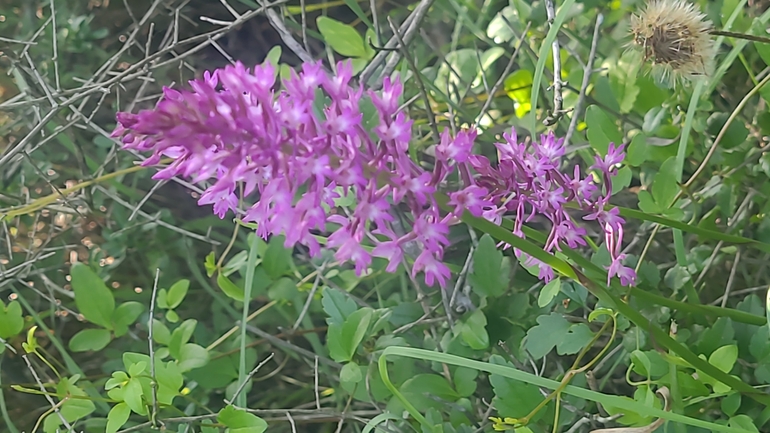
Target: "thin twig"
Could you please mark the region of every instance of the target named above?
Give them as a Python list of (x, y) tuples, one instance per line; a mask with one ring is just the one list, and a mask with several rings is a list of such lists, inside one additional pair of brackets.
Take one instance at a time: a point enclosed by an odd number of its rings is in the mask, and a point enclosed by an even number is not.
[[(770, 74), (760, 82), (747, 93), (732, 112), (723, 126), (712, 144), (703, 160), (696, 170), (683, 186), (685, 190), (690, 187), (705, 168), (716, 150), (718, 145), (724, 137), (728, 129), (751, 98), (761, 90), (770, 80)], [(682, 195), (682, 191), (680, 190), (674, 202)]]
[[(490, 90), (487, 98), (474, 125), (474, 129), (476, 129), (487, 111), (493, 100), (495, 95), (500, 87), (504, 84), (504, 82), (513, 66), (523, 44), (523, 39), (518, 39), (515, 49), (502, 73), (496, 82)], [(531, 22), (528, 22), (524, 30), (524, 35), (528, 32)]]
[(576, 130), (579, 118), (581, 116), (586, 97), (587, 89), (590, 83), (590, 79), (593, 72), (593, 64), (596, 56), (596, 52), (599, 38), (599, 32), (604, 18), (602, 13), (599, 13), (596, 18), (589, 56), (584, 66), (583, 78), (578, 98), (572, 114), (571, 121), (564, 139), (564, 148), (568, 147), (572, 136)]
[(725, 289), (722, 300), (721, 305), (722, 309), (726, 307), (727, 302), (730, 292), (735, 281), (735, 276), (738, 265), (740, 261), (741, 255), (741, 251), (739, 248), (736, 252), (735, 257)]
[(229, 405), (236, 401), (237, 397), (242, 391), (245, 387), (247, 383), (249, 383), (255, 374), (268, 362), (274, 357), (274, 353), (272, 353), (256, 366), (246, 377), (243, 382), (239, 384), (239, 386), (233, 395), (230, 401), (225, 399), (224, 402)]
[(435, 142), (439, 143), (441, 138), (437, 126), (435, 116), (432, 110), (431, 103), (421, 78), (421, 74), (410, 55), (409, 56), (408, 48), (397, 27), (395, 26), (390, 17), (386, 17), (392, 32), (398, 41), (398, 47), (407, 63), (412, 71), (420, 93), (423, 99), (428, 120)]
[(55, 402), (46, 390), (46, 389), (36, 371), (32, 365), (28, 358), (30, 356), (27, 354), (23, 354), (22, 357), (31, 373), (35, 381), (42, 393), (48, 401), (53, 409), (68, 431), (72, 431), (72, 427), (67, 421), (59, 409), (60, 405)]
[(319, 374), (318, 363), (319, 359), (317, 355), (314, 358), (314, 387), (315, 401), (316, 407), (319, 411), (321, 409), (320, 402), (319, 379)]
[[(566, 111), (563, 108), (563, 101), (562, 86), (566, 83), (561, 80), (561, 75), (562, 69), (560, 51), (560, 44), (557, 35), (552, 44), (553, 66), (554, 73), (552, 86), (554, 93), (553, 108), (550, 114), (544, 119), (543, 124), (550, 126), (556, 124)], [(554, 0), (545, 0), (545, 5), (549, 27), (553, 26), (556, 14)]]
[[(410, 42), (418, 30), (423, 19), (435, 0), (421, 0), (421, 1), (403, 23), (399, 31), (402, 39), (406, 42)], [(369, 82), (375, 72), (390, 54), (394, 54), (394, 58), (398, 58), (396, 54), (392, 53), (392, 49), (396, 48), (398, 40), (394, 35), (385, 45), (381, 51), (372, 59), (364, 70), (360, 73), (360, 82), (366, 86)], [(368, 86), (371, 90), (376, 90), (384, 77), (389, 75), (395, 65), (388, 62), (377, 81)]]
[[(319, 286), (321, 279), (321, 272), (317, 272), (313, 285), (306, 301), (300, 314), (291, 329), (293, 332), (297, 330), (308, 311), (317, 290)], [(320, 268), (323, 269), (324, 265), (323, 263)]]
[(150, 418), (153, 428), (157, 428), (157, 422), (156, 418), (159, 410), (157, 393), (158, 387), (155, 369), (154, 347), (153, 340), (153, 323), (155, 306), (157, 294), (160, 268), (156, 268), (156, 270), (153, 287), (148, 322), (148, 336), (150, 365), (151, 385), (152, 395), (152, 412)]

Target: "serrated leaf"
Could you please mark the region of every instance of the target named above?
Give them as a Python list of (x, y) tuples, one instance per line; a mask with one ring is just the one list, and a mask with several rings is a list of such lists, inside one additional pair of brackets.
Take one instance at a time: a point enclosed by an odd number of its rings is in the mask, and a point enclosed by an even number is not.
[(70, 340), (68, 346), (73, 352), (96, 351), (103, 349), (111, 340), (111, 332), (105, 329), (84, 329), (73, 336)]
[[(512, 417), (516, 418), (525, 416), (531, 412), (542, 400), (542, 396), (538, 387), (530, 384), (504, 377), (499, 375), (491, 374), (489, 380), (495, 394), (494, 405), (501, 417)], [(503, 365), (513, 368), (513, 365), (506, 361), (498, 355), (491, 355), (489, 362), (496, 365)], [(543, 416), (545, 411), (539, 411), (530, 421), (536, 421)]]
[(347, 317), (357, 310), (356, 303), (351, 299), (340, 291), (336, 289), (327, 287), (328, 288), (324, 288), (321, 301), (323, 309), (329, 317), (326, 319), (328, 325), (337, 324), (341, 325)]
[(582, 349), (591, 341), (594, 336), (594, 334), (586, 324), (582, 323), (577, 323), (570, 326), (567, 333), (561, 341), (557, 345), (557, 353), (560, 355), (570, 355), (578, 353)]
[(481, 296), (499, 296), (503, 294), (508, 285), (509, 280), (507, 267), (503, 270), (503, 254), (497, 248), (494, 240), (487, 233), (481, 237), (473, 256), (473, 269), (468, 277), (468, 281), (474, 291)]
[(646, 213), (652, 214), (656, 214), (661, 213), (661, 209), (659, 205), (654, 201), (653, 196), (649, 192), (645, 190), (638, 191), (638, 203), (639, 209)]
[(487, 320), (484, 314), (480, 309), (476, 309), (464, 320), (460, 329), (460, 334), (464, 342), (474, 350), (483, 350), (489, 347), (489, 336), (487, 330), (486, 331)]
[(77, 261), (72, 266), (70, 271), (71, 279), (71, 284), (75, 297), (75, 302), (79, 311), (86, 319), (95, 324), (111, 330), (113, 328), (111, 319), (115, 308), (115, 301), (112, 293), (101, 278), (86, 265)]
[(687, 268), (679, 265), (676, 265), (667, 271), (664, 277), (664, 281), (665, 285), (676, 292), (682, 288), (691, 280), (691, 276)]
[(564, 339), (568, 332), (570, 325), (568, 321), (558, 313), (550, 313), (552, 314), (538, 317), (537, 320), (538, 325), (534, 326), (527, 332), (524, 346), (535, 360), (539, 359), (546, 355)]

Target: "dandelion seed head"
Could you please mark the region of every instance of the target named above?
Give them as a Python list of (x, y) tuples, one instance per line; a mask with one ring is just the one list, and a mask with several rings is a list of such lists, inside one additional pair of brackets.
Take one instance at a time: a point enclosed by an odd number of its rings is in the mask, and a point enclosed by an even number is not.
[(684, 82), (708, 75), (712, 69), (715, 47), (709, 32), (713, 28), (712, 24), (696, 6), (686, 0), (651, 0), (640, 14), (631, 16), (630, 31), (633, 37), (632, 43), (642, 49), (645, 60), (651, 60), (653, 65), (652, 71), (654, 76), (663, 83), (674, 84), (678, 82)]

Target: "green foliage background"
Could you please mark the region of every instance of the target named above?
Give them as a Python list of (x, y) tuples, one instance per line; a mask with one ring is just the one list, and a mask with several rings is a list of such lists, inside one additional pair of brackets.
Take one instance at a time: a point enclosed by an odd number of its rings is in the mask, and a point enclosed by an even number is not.
[[(0, 8), (0, 190), (2, 222), (0, 244), (0, 413), (4, 431), (185, 431), (458, 432), (513, 430), (520, 432), (575, 432), (622, 425), (680, 432), (756, 432), (769, 430), (770, 341), (766, 305), (770, 251), (770, 158), (766, 152), (770, 127), (770, 44), (719, 36), (716, 71), (694, 84), (669, 88), (654, 80), (638, 51), (627, 48), (629, 17), (645, 4), (635, 0), (558, 0), (554, 25), (549, 27), (544, 1), (278, 2), (264, 12), (259, 1), (2, 1)], [(586, 166), (612, 142), (627, 144), (627, 155), (614, 186), (614, 203), (627, 221), (626, 250), (641, 279), (633, 290), (605, 283), (609, 254), (594, 233), (591, 249), (548, 255), (542, 249), (548, 227), (536, 220), (526, 226), (527, 241), (511, 236), (509, 220), (500, 227), (469, 217), (453, 228), (447, 260), (456, 283), (448, 292), (424, 287), (402, 268), (390, 275), (378, 260), (362, 279), (330, 253), (312, 261), (302, 250), (286, 250), (280, 237), (264, 241), (253, 236), (253, 228), (195, 205), (202, 188), (182, 180), (158, 184), (150, 179), (154, 171), (137, 166), (142, 157), (122, 150), (110, 136), (115, 112), (153, 107), (162, 85), (182, 86), (192, 78), (237, 58), (251, 65), (270, 59), (285, 74), (306, 56), (325, 60), (348, 59), (376, 88), (385, 56), (406, 84), (405, 109), (416, 122), (411, 151), (415, 158), (429, 160), (434, 128), (479, 126), (478, 152), (494, 157), (494, 141), (513, 125), (521, 138), (553, 129), (559, 136), (570, 135), (568, 163)], [(696, 1), (718, 29), (768, 37), (770, 5), (766, 0)], [(545, 286), (509, 252), (495, 247), (502, 240), (550, 264), (560, 277)], [(559, 40), (565, 113), (550, 127), (542, 124), (553, 108), (553, 40)], [(397, 25), (424, 11), (417, 32), (406, 48), (382, 51), (392, 34), (387, 18)]]

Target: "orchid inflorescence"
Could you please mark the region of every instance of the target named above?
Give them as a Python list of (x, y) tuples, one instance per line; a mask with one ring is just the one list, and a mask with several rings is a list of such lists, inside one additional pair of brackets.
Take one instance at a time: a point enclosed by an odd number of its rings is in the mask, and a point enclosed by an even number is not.
[[(598, 221), (613, 262), (608, 268), (608, 280), (617, 274), (624, 285), (634, 284), (635, 272), (622, 264), (623, 220), (608, 203), (617, 166), (624, 158), (623, 146), (611, 146), (605, 158), (597, 157), (591, 168), (601, 177), (603, 185), (597, 185), (591, 173), (584, 178), (578, 166), (570, 176), (561, 171), (564, 143), (552, 134), (542, 136), (539, 143), (521, 144), (513, 130), (498, 144), (499, 162), (495, 165), (486, 157), (472, 153), (477, 131), (462, 130), (453, 135), (445, 129), (435, 147), (435, 163), (430, 171), (409, 157), (412, 122), (398, 106), (404, 87), (399, 80), (384, 79), (382, 90), (365, 92), (361, 86), (350, 85), (353, 73), (350, 63), (340, 63), (332, 76), (323, 71), (320, 63), (305, 63), (299, 73), (292, 72), (278, 89), (275, 68), (268, 63), (248, 69), (239, 62), (190, 81), (191, 90), (163, 89), (164, 97), (154, 109), (117, 115), (118, 125), (112, 136), (121, 137), (126, 149), (153, 153), (142, 165), (156, 165), (165, 157), (173, 161), (153, 176), (156, 180), (179, 176), (191, 178), (193, 182), (212, 182), (199, 199), (199, 205), (213, 204), (214, 212), (222, 219), (228, 211), (238, 212), (239, 200), (258, 192), (258, 199), (242, 216), (242, 221), (256, 223), (258, 236), (285, 235), (285, 247), (305, 246), (312, 257), (322, 253), (316, 234), (330, 233), (324, 246), (334, 250), (336, 260), (354, 263), (358, 276), (364, 273), (375, 256), (388, 260), (387, 272), (394, 272), (400, 264), (411, 261), (412, 276), (422, 272), (427, 285), (447, 286), (451, 273), (443, 261), (450, 225), (457, 224), (464, 211), (499, 224), (505, 215), (514, 215), (514, 234), (523, 238), (522, 225), (538, 214), (549, 218), (552, 227), (544, 249), (551, 251), (585, 244), (585, 232), (569, 215), (564, 205), (571, 202), (588, 214), (582, 219)], [(514, 248), (515, 254), (528, 266), (540, 265), (539, 277), (546, 282), (555, 277), (552, 268)], [(450, 210), (442, 213), (434, 194), (452, 184), (461, 185), (448, 193)], [(407, 224), (395, 219), (396, 207), (406, 210)], [(365, 105), (373, 108), (371, 120), (364, 119)]]

